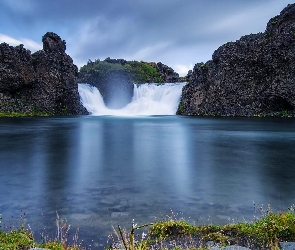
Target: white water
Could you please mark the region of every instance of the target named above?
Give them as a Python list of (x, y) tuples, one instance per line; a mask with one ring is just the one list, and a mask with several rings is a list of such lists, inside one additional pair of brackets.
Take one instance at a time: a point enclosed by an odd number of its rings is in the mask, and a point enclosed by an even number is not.
[(98, 89), (88, 84), (84, 84), (80, 83), (78, 86), (81, 101), (85, 108), (93, 115), (113, 115), (117, 116), (148, 115), (175, 115), (178, 107), (181, 95), (182, 89), (185, 83), (178, 83), (154, 84), (148, 84), (134, 85), (134, 95), (131, 102), (124, 107), (120, 109), (110, 109), (105, 106), (103, 99)]

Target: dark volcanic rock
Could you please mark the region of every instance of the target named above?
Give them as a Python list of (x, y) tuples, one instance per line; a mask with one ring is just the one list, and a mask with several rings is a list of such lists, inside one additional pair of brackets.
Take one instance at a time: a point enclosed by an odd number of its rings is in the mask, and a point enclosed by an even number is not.
[(104, 100), (105, 105), (110, 108), (118, 109), (123, 107), (132, 101), (134, 86), (131, 77), (130, 72), (122, 69), (118, 69), (116, 70), (111, 70), (107, 72), (103, 72), (93, 71), (89, 74), (85, 72), (80, 71), (79, 76), (79, 82), (83, 83), (87, 83), (98, 88)]
[(222, 46), (215, 51), (210, 62), (196, 64), (193, 70), (187, 76), (188, 83), (183, 89), (181, 104), (179, 107), (178, 114), (189, 115), (210, 115), (235, 116), (274, 115), (276, 112), (294, 115), (295, 103), (295, 4), (287, 6), (280, 14), (269, 21), (265, 33), (247, 35), (235, 42), (230, 42)]
[(65, 41), (62, 41), (58, 35), (48, 32), (42, 37), (43, 45), (43, 50), (37, 52), (33, 54), (21, 45), (13, 47), (5, 43), (0, 44), (0, 112), (8, 113), (13, 112), (36, 114), (45, 113), (55, 115), (86, 114), (87, 112), (80, 102), (77, 83), (77, 77), (78, 71), (71, 58), (65, 52), (66, 46)]
[(160, 73), (162, 77), (164, 83), (169, 83), (178, 82), (179, 80), (179, 74), (175, 72), (172, 68), (167, 66), (160, 62), (158, 62), (155, 66), (156, 68)]
[(7, 92), (14, 92), (18, 90), (22, 87), (30, 84), (34, 81), (35, 77), (35, 73), (33, 67), (31, 53), (29, 50), (27, 50), (21, 45), (14, 47), (10, 46), (3, 42), (0, 46), (0, 93)]
[(66, 42), (63, 40), (56, 34), (52, 32), (47, 32), (42, 38), (43, 45), (43, 49), (46, 53), (50, 53), (55, 52), (65, 53), (66, 47)]

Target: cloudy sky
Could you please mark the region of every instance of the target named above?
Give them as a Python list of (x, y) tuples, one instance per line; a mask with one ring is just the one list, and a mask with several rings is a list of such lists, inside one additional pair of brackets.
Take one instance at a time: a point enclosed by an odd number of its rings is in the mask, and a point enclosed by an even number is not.
[(243, 35), (254, 33), (263, 32), (269, 19), (278, 14), (284, 7), (295, 1), (287, 0), (0, 0), (0, 43), (5, 42), (14, 46), (21, 43), (33, 52), (42, 48), (42, 36), (48, 31), (54, 32), (67, 42), (67, 52), (73, 59), (75, 64), (80, 67), (87, 63), (88, 59), (94, 60), (98, 58), (102, 60), (107, 57), (152, 62), (162, 62), (171, 67), (181, 75), (185, 75), (190, 68), (196, 63), (209, 61), (215, 49), (227, 42), (237, 40)]

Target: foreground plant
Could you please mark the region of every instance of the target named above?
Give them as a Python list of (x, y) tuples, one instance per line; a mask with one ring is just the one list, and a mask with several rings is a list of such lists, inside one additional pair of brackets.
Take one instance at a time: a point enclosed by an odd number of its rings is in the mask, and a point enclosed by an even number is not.
[[(56, 218), (57, 236), (52, 240), (48, 240), (46, 236), (42, 239), (43, 243), (39, 243), (35, 240), (31, 229), (26, 231), (25, 227), (26, 221), (26, 217), (25, 213), (21, 213), (20, 217), (21, 223), (20, 229), (13, 229), (16, 227), (11, 227), (9, 232), (0, 231), (0, 250), (27, 250), (31, 248), (40, 248), (56, 250), (79, 250), (83, 249), (81, 245), (83, 243), (78, 244), (78, 236), (79, 228), (76, 228), (76, 232), (73, 238), (73, 242), (70, 244), (68, 241), (70, 226), (65, 219), (60, 218), (58, 213), (56, 211)], [(1, 228), (1, 224), (2, 216), (0, 213), (0, 230)]]
[(146, 224), (138, 226), (138, 225), (134, 223), (133, 219), (130, 232), (127, 232), (126, 229), (122, 229), (119, 224), (118, 227), (118, 231), (114, 230), (115, 234), (117, 237), (119, 241), (117, 244), (112, 235), (108, 236), (112, 239), (112, 244), (111, 248), (114, 249), (122, 249), (123, 247), (127, 250), (133, 250), (146, 249), (148, 240), (144, 237), (148, 235), (143, 232), (142, 232), (140, 241), (135, 238), (135, 231), (139, 229), (153, 225), (153, 223)]
[(279, 242), (291, 241), (295, 241), (295, 216), (293, 211), (276, 214), (276, 213), (269, 212), (258, 220), (251, 223), (242, 223), (223, 225), (225, 226), (212, 225), (194, 226), (184, 221), (179, 221), (169, 220), (155, 223), (150, 229), (149, 236), (161, 245), (165, 241), (174, 242), (174, 247), (187, 248), (206, 248), (209, 242), (222, 246), (233, 245), (238, 245), (251, 248), (252, 249), (278, 249)]
[(29, 232), (23, 229), (19, 230), (14, 230), (9, 233), (5, 233), (0, 231), (0, 249), (20, 250), (27, 249), (31, 247), (36, 247), (37, 245), (34, 241), (33, 235)]
[[(117, 242), (111, 235), (112, 244), (109, 248), (116, 249), (135, 250), (158, 249), (208, 249), (213, 246), (223, 247), (231, 245), (237, 245), (247, 247), (251, 249), (278, 249), (279, 242), (295, 241), (295, 215), (292, 207), (288, 212), (280, 213), (274, 213), (269, 210), (259, 218), (250, 223), (245, 222), (220, 226), (218, 225), (206, 225), (198, 226), (192, 225), (185, 221), (170, 217), (166, 220), (138, 226), (133, 220), (130, 232), (118, 226), (118, 230), (114, 230), (118, 240)], [(58, 250), (77, 250), (82, 249), (81, 244), (77, 244), (78, 240), (78, 230), (74, 238), (74, 244), (68, 245), (68, 233), (70, 226), (66, 224), (66, 220), (61, 219), (57, 212), (56, 224), (58, 231), (56, 239), (52, 241), (43, 242), (43, 244), (36, 243), (31, 232), (27, 231), (23, 227), (19, 230), (13, 230), (8, 233), (0, 232), (0, 249), (23, 250), (36, 247)], [(136, 234), (137, 230), (141, 229), (146, 227), (150, 227), (147, 233)]]
[(27, 250), (31, 248), (36, 248), (41, 247), (46, 249), (61, 250), (77, 250), (82, 249), (78, 247), (66, 246), (64, 243), (56, 241), (49, 242), (41, 244), (36, 243), (32, 234), (32, 233), (23, 229), (19, 229), (21, 230), (14, 230), (8, 233), (2, 232), (0, 230), (0, 249), (7, 250)]

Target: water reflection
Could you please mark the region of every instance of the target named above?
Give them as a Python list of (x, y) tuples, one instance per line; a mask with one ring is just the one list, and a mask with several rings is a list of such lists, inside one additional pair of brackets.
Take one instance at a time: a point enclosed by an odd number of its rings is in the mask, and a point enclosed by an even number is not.
[(56, 210), (74, 226), (80, 224), (84, 239), (102, 241), (106, 239), (97, 239), (98, 235), (106, 235), (112, 231), (111, 226), (120, 223), (129, 223), (133, 218), (140, 223), (146, 223), (163, 214), (168, 214), (171, 208), (176, 212), (183, 212), (184, 216), (198, 223), (214, 222), (227, 223), (229, 218), (240, 219), (253, 217), (253, 202), (257, 205), (270, 203), (274, 209), (286, 209), (294, 203), (295, 173), (295, 121), (282, 119), (254, 119), (166, 117), (87, 117), (64, 118), (30, 118), (0, 119), (0, 186), (0, 211), (6, 218), (12, 215), (16, 216), (22, 211), (26, 211), (29, 221), (39, 221), (42, 213), (46, 215), (53, 228)]

